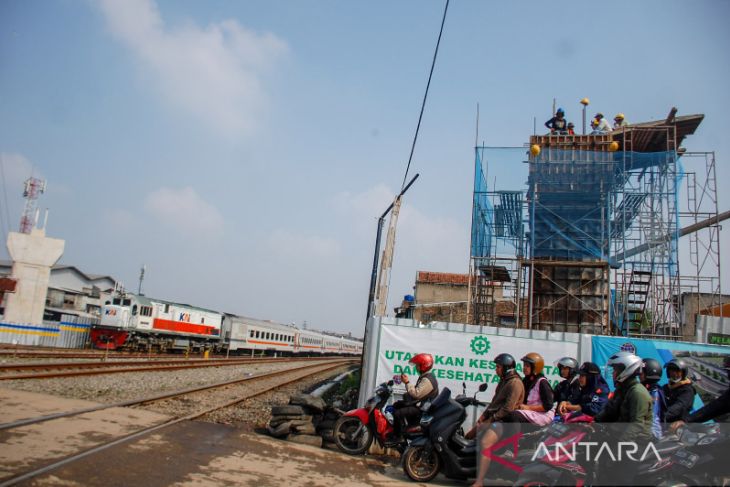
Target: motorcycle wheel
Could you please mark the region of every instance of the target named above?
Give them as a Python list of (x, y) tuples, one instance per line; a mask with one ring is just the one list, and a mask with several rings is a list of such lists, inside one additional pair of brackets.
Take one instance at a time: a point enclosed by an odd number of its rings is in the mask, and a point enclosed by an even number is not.
[(403, 467), (404, 471), (409, 478), (417, 482), (428, 482), (435, 478), (439, 472), (441, 467), (441, 460), (437, 453), (432, 448), (428, 454), (424, 447), (420, 446), (415, 447), (411, 446), (405, 452), (403, 456)]
[(357, 417), (351, 416), (342, 416), (336, 422), (333, 429), (333, 435), (335, 443), (341, 451), (350, 455), (359, 455), (365, 453), (369, 448), (373, 440), (373, 436), (369, 427), (363, 424)]

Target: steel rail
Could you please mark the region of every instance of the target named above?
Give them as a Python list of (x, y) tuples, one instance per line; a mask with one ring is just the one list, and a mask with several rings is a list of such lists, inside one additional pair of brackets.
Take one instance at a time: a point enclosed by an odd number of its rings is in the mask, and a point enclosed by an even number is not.
[[(11, 477), (0, 482), (0, 487), (8, 487), (81, 459), (93, 454), (173, 425), (198, 418), (218, 410), (223, 409), (301, 380), (312, 375), (340, 367), (343, 364), (339, 363), (334, 365), (329, 364), (324, 368), (315, 370), (311, 373), (245, 396), (241, 398), (178, 418), (150, 427), (141, 430), (91, 448), (26, 473)], [(316, 368), (319, 364), (314, 364), (303, 367), (274, 372), (268, 376), (287, 373), (308, 368)], [(345, 359), (341, 362), (353, 361), (351, 359)], [(260, 375), (258, 378), (264, 377)]]
[[(70, 417), (82, 414), (118, 407), (126, 407), (136, 405), (149, 403), (202, 391), (229, 386), (253, 380), (269, 378), (284, 373), (314, 367), (326, 364), (313, 364), (305, 366), (270, 372), (265, 372), (248, 376), (243, 378), (220, 382), (212, 384), (180, 390), (108, 404), (102, 404), (85, 408), (77, 409), (72, 411), (57, 413), (31, 418), (23, 419), (7, 423), (0, 423), (0, 431), (43, 422), (55, 419)], [(337, 359), (335, 366), (339, 366), (353, 361), (353, 359)]]
[[(80, 370), (28, 374), (0, 375), (0, 381), (5, 380), (15, 380), (38, 379), (85, 376), (149, 371), (163, 371), (212, 367), (217, 367), (247, 364), (267, 363), (287, 361), (291, 361), (291, 358), (259, 359), (232, 362), (220, 361), (182, 362), (172, 365), (151, 365), (155, 362), (147, 362), (148, 366), (133, 366), (126, 367), (123, 365), (117, 366), (113, 363), (106, 362), (107, 365), (94, 364), (95, 366), (89, 366), (90, 370)], [(298, 361), (327, 360), (323, 358), (302, 357), (292, 359)]]

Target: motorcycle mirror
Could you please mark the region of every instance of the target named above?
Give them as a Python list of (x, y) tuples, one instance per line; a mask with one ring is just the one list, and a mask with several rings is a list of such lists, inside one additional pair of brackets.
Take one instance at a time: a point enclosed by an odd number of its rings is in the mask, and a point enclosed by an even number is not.
[(462, 382), (463, 394), (466, 395), (466, 382)]
[(486, 391), (488, 388), (488, 384), (486, 383), (481, 383), (479, 387), (479, 391), (482, 392)]

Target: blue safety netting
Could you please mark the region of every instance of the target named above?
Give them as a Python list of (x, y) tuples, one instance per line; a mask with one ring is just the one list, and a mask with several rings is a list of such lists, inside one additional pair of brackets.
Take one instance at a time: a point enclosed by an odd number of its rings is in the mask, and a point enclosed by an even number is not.
[[(526, 147), (498, 148), (478, 147), (476, 151), (471, 242), (471, 256), (476, 257), (491, 257), (508, 252), (529, 257), (562, 260), (604, 260), (618, 266), (611, 254), (616, 247), (624, 249), (641, 243), (639, 215), (660, 202), (658, 219), (663, 220), (671, 250), (659, 267), (668, 266), (669, 273), (676, 273), (678, 228), (677, 193), (683, 174), (680, 167), (678, 172), (675, 152), (635, 153), (547, 149), (535, 157), (529, 156)], [(628, 236), (630, 241), (615, 245)]]

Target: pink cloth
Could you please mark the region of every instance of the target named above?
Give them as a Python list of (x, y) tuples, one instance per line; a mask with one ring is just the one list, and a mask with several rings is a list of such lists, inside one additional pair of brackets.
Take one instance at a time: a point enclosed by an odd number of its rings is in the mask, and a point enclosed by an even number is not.
[[(523, 417), (528, 422), (542, 426), (552, 423), (555, 413), (554, 408), (546, 412), (542, 412), (525, 410), (516, 410), (514, 413)], [(542, 404), (539, 392), (541, 381), (547, 381), (546, 377), (542, 377), (534, 383), (527, 396), (526, 404), (531, 406), (540, 405)]]

